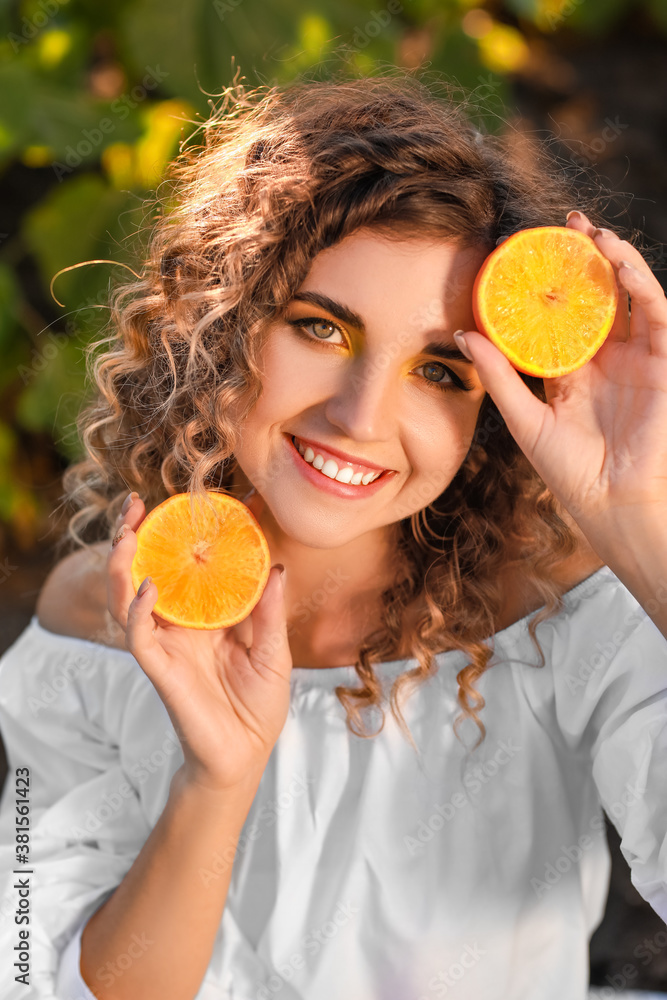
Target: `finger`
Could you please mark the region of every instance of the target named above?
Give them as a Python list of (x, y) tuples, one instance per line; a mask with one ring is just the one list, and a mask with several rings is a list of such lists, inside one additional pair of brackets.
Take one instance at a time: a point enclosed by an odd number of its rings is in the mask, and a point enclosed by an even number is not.
[(578, 210), (575, 210), (567, 214), (566, 223), (566, 228), (576, 229), (588, 235), (592, 238), (596, 228), (587, 217), (584, 213)]
[(262, 514), (265, 508), (265, 501), (261, 494), (254, 488), (244, 497), (242, 501), (251, 512), (259, 524), (259, 522)]
[(136, 530), (145, 517), (145, 506), (138, 494), (133, 493), (125, 512), (121, 511), (117, 520), (117, 529), (112, 540), (107, 559), (107, 594), (108, 608), (113, 618), (125, 629), (128, 609), (135, 593), (131, 580), (131, 567), (137, 545)]
[(158, 597), (158, 591), (157, 587), (150, 577), (146, 577), (131, 600), (127, 611), (126, 630), (126, 646), (141, 663), (153, 661), (156, 665), (156, 654), (162, 659), (163, 650), (156, 638), (156, 625), (152, 612)]
[(137, 547), (137, 538), (129, 523), (125, 521), (121, 526), (115, 536), (107, 558), (107, 601), (109, 612), (123, 629), (127, 628), (128, 609), (135, 595), (131, 574), (132, 564)]
[(127, 497), (124, 505), (125, 509), (120, 512), (116, 520), (115, 530), (118, 530), (122, 523), (127, 522), (134, 531), (145, 516), (146, 512), (144, 503), (135, 491)]
[[(624, 342), (628, 340), (630, 336), (629, 309), (629, 298), (627, 290), (619, 281), (617, 268), (614, 273), (618, 294), (618, 303), (613, 323), (607, 339), (611, 341)], [(566, 227), (581, 231), (592, 238), (596, 246), (604, 256), (608, 257), (606, 250), (610, 247), (610, 239), (621, 242), (617, 236), (609, 230), (596, 228), (582, 212), (574, 211), (567, 216)]]
[(125, 642), (128, 649), (133, 655), (165, 703), (168, 701), (167, 690), (171, 683), (172, 687), (175, 679), (164, 650), (156, 635), (157, 630), (152, 612), (158, 597), (158, 590), (156, 584), (147, 578), (142, 583), (130, 603), (127, 614)]
[[(487, 337), (477, 331), (465, 331), (465, 344), (469, 349), (477, 372), (484, 388), (489, 392), (516, 442), (529, 459), (539, 436), (548, 407), (531, 392), (511, 363)], [(458, 341), (458, 331), (454, 336)]]
[(253, 665), (278, 672), (285, 677), (289, 677), (292, 667), (292, 659), (288, 640), (284, 588), (280, 570), (277, 565), (271, 568), (268, 581), (259, 601), (251, 613), (253, 634), (253, 644), (250, 650), (249, 657)]
[(253, 627), (250, 613), (245, 619), (230, 627), (230, 631), (234, 636), (246, 649), (251, 649), (253, 642)]
[[(619, 277), (631, 295), (633, 319), (637, 324), (637, 335), (633, 324), (632, 340), (646, 340), (652, 354), (661, 357), (667, 357), (667, 299), (661, 286), (653, 274), (646, 268), (636, 268), (627, 264), (620, 267)], [(639, 317), (637, 306), (641, 311)]]
[(610, 249), (615, 256), (617, 244), (625, 243), (625, 245), (630, 246), (626, 241), (621, 241), (619, 237), (608, 230), (602, 229), (596, 229), (592, 236), (596, 246), (611, 263), (614, 268), (614, 276), (618, 293), (618, 301), (614, 320), (608, 337), (609, 341), (626, 342), (631, 336), (630, 323), (630, 301), (627, 288), (620, 282), (618, 268), (609, 254)]

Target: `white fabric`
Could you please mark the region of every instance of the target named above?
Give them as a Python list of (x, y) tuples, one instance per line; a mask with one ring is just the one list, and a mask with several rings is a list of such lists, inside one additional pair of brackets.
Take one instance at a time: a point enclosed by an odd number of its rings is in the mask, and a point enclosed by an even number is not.
[[(563, 611), (537, 626), (546, 661), (543, 667), (528, 633), (529, 615), (494, 636), (494, 664), (478, 681), (487, 733), (480, 748), (472, 753), (455, 738), (457, 673), (468, 661), (461, 650), (438, 655), (438, 671), (403, 701), (403, 712), (419, 751), (416, 756), (388, 710), (382, 733), (368, 740), (351, 734), (333, 688), (344, 682), (358, 683), (353, 667), (294, 668), (290, 711), (247, 817), (212, 958), (195, 1000), (428, 1000), (450, 995), (462, 1000), (585, 1000), (588, 994), (588, 940), (604, 914), (610, 866), (600, 802), (616, 825), (635, 887), (667, 923), (667, 641), (607, 566), (565, 594)], [(184, 760), (167, 711), (131, 653), (46, 631), (35, 618), (0, 660), (0, 726), (9, 754), (9, 777), (0, 807), (1, 979), (4, 999), (92, 1000), (79, 972), (79, 931), (126, 874), (166, 804), (171, 778)], [(12, 947), (17, 943), (15, 875), (14, 812), (14, 769), (31, 768), (31, 987), (16, 983)], [(378, 666), (387, 694), (393, 677), (415, 666), (405, 659)], [(229, 845), (223, 844), (203, 878), (214, 878)], [(472, 722), (459, 729), (468, 749), (478, 734)]]

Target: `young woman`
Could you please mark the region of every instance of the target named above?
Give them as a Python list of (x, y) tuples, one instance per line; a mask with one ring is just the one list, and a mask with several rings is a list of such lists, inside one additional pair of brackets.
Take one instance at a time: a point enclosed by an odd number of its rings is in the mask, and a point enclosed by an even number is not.
[[(616, 824), (636, 888), (667, 921), (667, 393), (667, 302), (639, 251), (604, 228), (545, 152), (476, 131), (459, 107), (408, 78), (302, 83), (252, 94), (234, 91), (203, 129), (205, 142), (182, 154), (140, 278), (113, 293), (112, 332), (90, 369), (98, 391), (80, 419), (87, 457), (65, 473), (65, 494), (80, 507), (68, 525), (77, 547), (50, 573), (29, 626), (0, 661), (0, 721), (11, 767), (3, 804), (5, 913), (16, 909), (15, 775), (30, 775), (30, 944), (9, 920), (0, 934), (9, 998), (27, 995), (12, 956), (28, 953), (34, 996), (114, 1000), (335, 1000), (420, 1000), (450, 995), (488, 1000), (584, 1000), (588, 982), (588, 939), (602, 916), (610, 872), (601, 805)], [(471, 287), (482, 260), (506, 235), (533, 225), (566, 225), (589, 234), (615, 268), (621, 298), (613, 330), (595, 357), (577, 372), (546, 382), (519, 374), (473, 326)], [(168, 494), (222, 488), (250, 505), (268, 538), (273, 567), (261, 600), (244, 623), (218, 632), (179, 629), (153, 614), (158, 590), (149, 578), (134, 595), (130, 574), (138, 525)]]

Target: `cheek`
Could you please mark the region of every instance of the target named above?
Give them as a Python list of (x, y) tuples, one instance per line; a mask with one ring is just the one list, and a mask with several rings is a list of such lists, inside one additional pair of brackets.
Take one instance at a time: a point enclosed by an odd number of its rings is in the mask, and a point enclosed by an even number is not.
[(447, 412), (423, 421), (413, 427), (409, 442), (409, 456), (413, 475), (429, 483), (435, 496), (444, 490), (449, 484), (466, 457), (472, 441), (476, 424), (479, 406), (472, 407), (461, 400), (463, 405), (453, 406)]
[(323, 370), (322, 359), (317, 357), (316, 352), (303, 349), (290, 332), (278, 329), (269, 338), (263, 351), (260, 363), (263, 390), (258, 403), (261, 404), (264, 399), (282, 410), (281, 404), (289, 400), (288, 410), (293, 410), (302, 399), (314, 398), (317, 394), (317, 386), (323, 384)]

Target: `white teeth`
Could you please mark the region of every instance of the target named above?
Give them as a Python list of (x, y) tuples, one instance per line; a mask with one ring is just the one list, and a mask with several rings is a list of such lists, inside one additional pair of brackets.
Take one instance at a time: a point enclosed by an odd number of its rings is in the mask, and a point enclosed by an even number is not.
[(323, 474), (332, 479), (336, 477), (338, 470), (338, 466), (334, 460), (328, 459), (324, 464), (320, 470)]
[(337, 463), (331, 459), (325, 460), (322, 455), (316, 454), (311, 446), (305, 446), (301, 441), (293, 440), (304, 460), (329, 478), (344, 483), (368, 485), (381, 475), (381, 471), (370, 471), (365, 474), (358, 472), (353, 473), (351, 466), (344, 466), (339, 469)]

